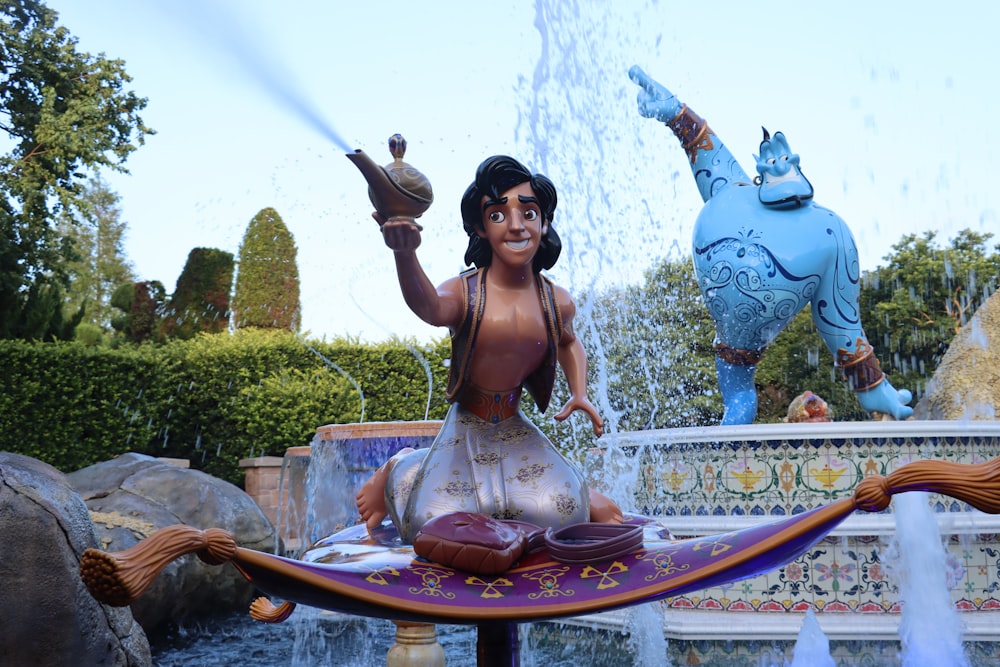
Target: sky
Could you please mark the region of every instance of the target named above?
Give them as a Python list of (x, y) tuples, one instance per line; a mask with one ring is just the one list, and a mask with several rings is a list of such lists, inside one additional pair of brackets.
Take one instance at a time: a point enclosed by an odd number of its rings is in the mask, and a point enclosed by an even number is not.
[(523, 0), (407, 2), (388, 0), (369, 2), (226, 0), (47, 0), (83, 51), (124, 60), (132, 91), (150, 100), (142, 118), (157, 131), (127, 160), (128, 175), (104, 172), (128, 227), (124, 249), (140, 280), (160, 280), (171, 292), (192, 248), (212, 246), (236, 254), (249, 221), (264, 207), (276, 208), (297, 242), (304, 334), (313, 339), (354, 338), (375, 343), (394, 336), (430, 341), (447, 333), (419, 321), (400, 297), (392, 259), (371, 219), (366, 182), (344, 154), (360, 148), (381, 164), (390, 162), (386, 139), (398, 131), (408, 139), (407, 161), (428, 175), (436, 200), (421, 220), (425, 230), (418, 255), (435, 285), (462, 271), (465, 245), (458, 204), (480, 161), (493, 154), (510, 154), (553, 179), (560, 194), (554, 226), (563, 238), (564, 255), (549, 274), (575, 294), (641, 281), (644, 271), (663, 258), (689, 258), (692, 227), (702, 204), (682, 150), (668, 128), (636, 113), (636, 87), (627, 78), (628, 67), (638, 64), (702, 116), (751, 175), (763, 127), (784, 133), (816, 191), (816, 201), (844, 217), (858, 242), (863, 270), (875, 269), (904, 235), (935, 230), (942, 245), (962, 229), (1000, 233), (1000, 102), (994, 67), (1000, 60), (1000, 3), (897, 0), (753, 5), (725, 0), (695, 8), (689, 2)]

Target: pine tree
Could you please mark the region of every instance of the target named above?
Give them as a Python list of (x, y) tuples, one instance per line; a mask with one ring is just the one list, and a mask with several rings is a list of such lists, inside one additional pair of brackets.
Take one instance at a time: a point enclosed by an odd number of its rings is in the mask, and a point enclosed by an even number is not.
[(299, 275), (297, 265), (297, 250), (294, 239), (277, 212), (271, 208), (264, 208), (250, 222), (240, 245), (238, 267), (233, 303), (234, 323), (235, 328), (253, 327), (289, 330), (295, 332), (299, 330), (301, 315)]
[(83, 204), (76, 216), (66, 212), (60, 217), (59, 228), (61, 234), (72, 241), (77, 257), (67, 264), (70, 281), (64, 300), (64, 316), (69, 318), (82, 310), (82, 322), (96, 325), (103, 331), (110, 331), (113, 312), (111, 298), (117, 286), (135, 281), (132, 265), (125, 259), (123, 244), (128, 225), (120, 219), (119, 198), (99, 176), (86, 184), (82, 199)]

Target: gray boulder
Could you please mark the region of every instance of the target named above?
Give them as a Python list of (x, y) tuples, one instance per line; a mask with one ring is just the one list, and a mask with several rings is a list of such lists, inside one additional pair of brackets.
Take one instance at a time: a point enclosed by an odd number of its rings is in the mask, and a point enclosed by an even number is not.
[[(200, 471), (187, 469), (142, 454), (128, 453), (110, 461), (103, 462), (68, 474), (67, 479), (86, 504), (96, 527), (102, 550), (110, 552), (124, 551), (162, 527), (182, 524), (200, 529), (221, 528), (231, 533), (239, 546), (266, 552), (275, 551), (276, 531), (270, 521), (250, 496), (236, 486)], [(193, 553), (170, 563), (159, 575), (144, 595), (131, 604), (132, 614), (149, 634), (166, 628), (166, 624), (235, 611), (247, 611), (250, 603), (259, 593), (232, 565), (206, 565)]]
[(98, 603), (86, 589), (79, 575), (80, 558), (86, 549), (100, 546), (84, 502), (70, 487), (62, 473), (41, 461), (18, 454), (0, 452), (0, 535), (4, 536), (0, 553), (0, 586), (6, 602), (0, 626), (0, 655), (4, 664), (60, 667), (70, 665), (146, 667), (151, 664), (149, 644), (146, 636), (127, 608), (113, 608)]

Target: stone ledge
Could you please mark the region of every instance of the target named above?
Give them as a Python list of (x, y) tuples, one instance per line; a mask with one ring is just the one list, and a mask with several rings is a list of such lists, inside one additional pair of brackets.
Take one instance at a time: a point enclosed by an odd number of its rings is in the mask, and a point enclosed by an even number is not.
[[(670, 639), (697, 640), (796, 640), (806, 616), (802, 613), (746, 612), (729, 612), (664, 609), (664, 635)], [(827, 613), (817, 612), (815, 616), (824, 634), (831, 640), (859, 639), (881, 641), (899, 641), (900, 614)], [(963, 628), (962, 641), (996, 641), (996, 629), (1000, 623), (1000, 612), (994, 611), (958, 612)], [(563, 619), (559, 623), (621, 632), (629, 619), (626, 609)]]
[[(751, 526), (776, 522), (789, 517), (777, 516), (743, 516), (725, 515), (721, 516), (655, 516), (656, 520), (668, 528), (675, 537), (694, 537), (712, 535), (743, 529)], [(992, 515), (977, 511), (963, 512), (935, 512), (939, 528), (943, 535), (972, 534), (1000, 534), (1000, 515)], [(829, 536), (884, 536), (888, 538), (895, 533), (896, 515), (892, 513), (870, 514), (857, 512), (848, 516), (836, 527), (829, 532)]]
[(261, 457), (249, 458), (241, 459), (238, 464), (240, 468), (261, 468), (276, 467), (280, 468), (282, 466), (283, 458), (274, 456), (263, 456)]

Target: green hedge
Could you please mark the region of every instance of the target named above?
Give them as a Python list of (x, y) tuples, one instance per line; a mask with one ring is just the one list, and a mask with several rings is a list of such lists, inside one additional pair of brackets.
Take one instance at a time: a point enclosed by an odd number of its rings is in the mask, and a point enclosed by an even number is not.
[[(449, 345), (446, 338), (428, 346), (398, 339), (372, 345), (339, 339), (329, 343), (305, 340), (289, 332), (249, 329), (232, 334), (200, 335), (192, 340), (114, 349), (89, 347), (73, 342), (0, 341), (0, 450), (24, 454), (47, 462), (66, 473), (132, 451), (153, 455), (189, 459), (192, 467), (241, 485), (240, 459), (260, 455), (282, 456), (287, 447), (309, 444), (318, 425), (361, 421), (364, 395), (364, 421), (442, 419), (447, 409), (444, 393)], [(428, 404), (428, 372), (432, 379), (433, 390)]]

